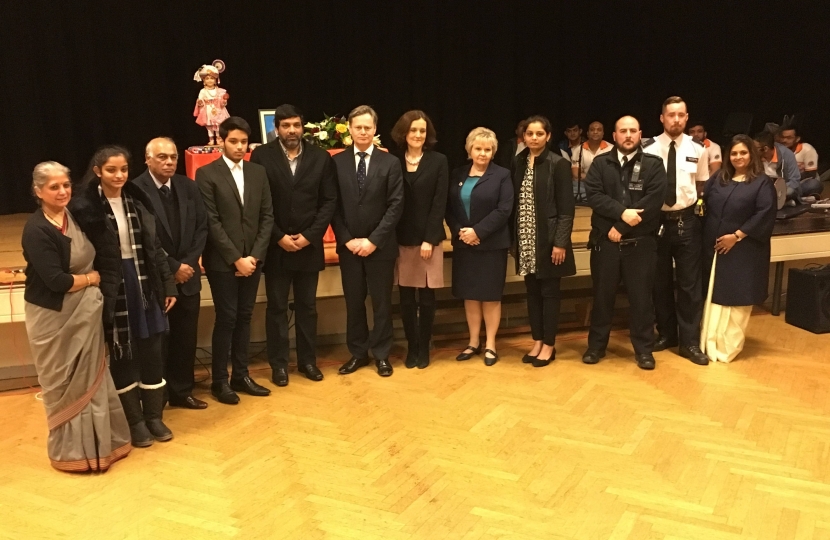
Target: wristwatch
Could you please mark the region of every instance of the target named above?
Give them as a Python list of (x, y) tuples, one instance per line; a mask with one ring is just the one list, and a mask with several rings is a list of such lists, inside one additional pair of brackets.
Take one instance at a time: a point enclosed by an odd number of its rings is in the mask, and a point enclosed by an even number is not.
[(733, 233), (734, 237), (735, 235), (738, 243), (739, 242), (743, 239), (735, 233)]

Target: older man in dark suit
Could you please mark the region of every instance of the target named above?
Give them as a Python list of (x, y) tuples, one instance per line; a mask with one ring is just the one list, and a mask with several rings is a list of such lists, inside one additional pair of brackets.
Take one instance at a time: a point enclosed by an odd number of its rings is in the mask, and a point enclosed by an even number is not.
[[(240, 400), (236, 392), (244, 392), (256, 396), (267, 396), (271, 391), (251, 380), (248, 371), (248, 348), (250, 336), (250, 325), (262, 268), (261, 263), (266, 256), (273, 224), (272, 201), (266, 171), (262, 166), (244, 161), (251, 130), (249, 124), (239, 117), (230, 117), (219, 126), (219, 133), (224, 145), (224, 153), (221, 158), (197, 170), (196, 182), (202, 194), (208, 217), (209, 233), (203, 259), (214, 302), (216, 318), (212, 339), (212, 379), (211, 392), (221, 403), (236, 404)], [(227, 366), (229, 358), (233, 368), (229, 385)]]
[(251, 161), (265, 166), (276, 215), (264, 271), (268, 303), (266, 325), (268, 358), (272, 368), (272, 381), (278, 386), (286, 386), (288, 382), (289, 331), (287, 314), (289, 291), (293, 283), (294, 303), (296, 307), (296, 327), (297, 369), (312, 381), (320, 381), (324, 377), (316, 365), (316, 341), (317, 323), (316, 296), (319, 274), (325, 267), (323, 238), (335, 210), (337, 191), (334, 164), (327, 151), (303, 141), (303, 120), (301, 112), (293, 106), (286, 104), (276, 108), (274, 120), (278, 139), (258, 147), (252, 154)]
[(170, 405), (192, 409), (205, 409), (208, 403), (193, 397), (194, 381), (194, 366), (200, 306), (201, 276), (199, 261), (205, 246), (207, 235), (207, 218), (201, 195), (195, 182), (184, 176), (175, 174), (178, 158), (177, 148), (172, 139), (163, 137), (151, 140), (146, 147), (144, 155), (148, 169), (133, 181), (147, 193), (160, 223), (159, 236), (179, 292), (176, 304), (168, 313), (170, 331), (167, 347), (167, 357), (165, 372)]
[[(390, 376), (393, 370), (388, 358), (393, 338), (391, 314), (391, 295), (394, 278), (394, 269), (398, 251), (395, 230), (403, 210), (403, 179), (400, 160), (373, 147), (373, 140), (377, 124), (377, 115), (371, 107), (363, 105), (356, 108), (349, 114), (349, 126), (354, 145), (334, 157), (338, 179), (338, 202), (333, 221), (347, 311), (347, 344), (352, 357), (338, 370), (342, 374), (349, 374), (369, 364), (369, 351), (375, 358), (379, 376)], [(366, 316), (365, 301), (367, 293), (372, 297), (374, 326), (370, 335)]]

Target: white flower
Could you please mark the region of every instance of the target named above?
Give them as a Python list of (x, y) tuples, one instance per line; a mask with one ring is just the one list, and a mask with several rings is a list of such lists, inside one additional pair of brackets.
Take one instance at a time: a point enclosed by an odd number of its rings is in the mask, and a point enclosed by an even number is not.
[(318, 138), (322, 141), (327, 140), (328, 138), (328, 133), (325, 131), (321, 131), (316, 134)]
[(307, 128), (312, 129), (310, 128), (318, 127), (313, 123), (309, 122), (305, 124), (304, 127)]

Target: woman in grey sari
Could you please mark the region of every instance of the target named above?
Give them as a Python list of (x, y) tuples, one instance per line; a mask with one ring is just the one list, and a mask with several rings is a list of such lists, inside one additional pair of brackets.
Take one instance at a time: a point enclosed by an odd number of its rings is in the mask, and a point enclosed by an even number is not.
[(95, 250), (66, 207), (71, 197), (71, 186), (67, 168), (55, 162), (43, 162), (33, 170), (33, 189), (42, 207), (25, 223), (22, 239), (23, 254), (27, 262), (25, 294), (25, 324), (46, 410), (49, 431), (47, 450), (53, 468), (68, 472), (106, 471), (114, 461), (124, 457), (131, 451), (130, 430), (105, 359), (105, 344), (101, 316), (103, 305), (99, 273), (92, 269)]

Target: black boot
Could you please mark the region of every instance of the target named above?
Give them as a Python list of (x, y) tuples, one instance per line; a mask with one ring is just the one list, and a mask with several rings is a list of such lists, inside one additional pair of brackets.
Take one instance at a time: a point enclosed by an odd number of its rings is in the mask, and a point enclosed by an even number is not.
[(165, 404), (164, 397), (164, 387), (150, 389), (146, 388), (141, 388), (141, 399), (143, 407), (143, 415), (148, 430), (157, 441), (164, 442), (173, 439), (173, 434), (169, 428), (162, 422), (163, 409)]
[(153, 443), (153, 437), (145, 424), (139, 392), (139, 388), (135, 387), (128, 391), (120, 394), (119, 395), (124, 412), (129, 425), (131, 440), (132, 445), (136, 447), (150, 447)]
[[(421, 289), (421, 301), (419, 311), (419, 350), (417, 364), (418, 369), (425, 369), (430, 364), (430, 350), (433, 326), (436, 309), (434, 299), (434, 292), (430, 289)], [(428, 299), (425, 303), (425, 297), (428, 297), (427, 292), (431, 293), (431, 301)]]
[(415, 302), (415, 288), (409, 287), (399, 287), (400, 295), (400, 304), (401, 318), (408, 345), (407, 355), (405, 361), (405, 366), (410, 369), (416, 367), (418, 361), (419, 345), (418, 318), (418, 308)]

